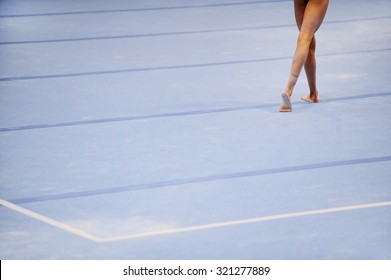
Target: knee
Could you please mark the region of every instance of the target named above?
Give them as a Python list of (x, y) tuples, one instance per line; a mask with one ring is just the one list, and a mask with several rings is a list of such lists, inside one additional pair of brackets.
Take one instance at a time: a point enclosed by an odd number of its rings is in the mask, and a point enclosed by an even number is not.
[(297, 43), (299, 47), (302, 46), (302, 47), (311, 48), (312, 43), (314, 36), (312, 33), (306, 32), (300, 32), (297, 41)]
[(316, 48), (316, 44), (315, 37), (313, 37), (312, 41), (310, 43), (309, 48), (309, 52), (313, 54), (315, 53)]

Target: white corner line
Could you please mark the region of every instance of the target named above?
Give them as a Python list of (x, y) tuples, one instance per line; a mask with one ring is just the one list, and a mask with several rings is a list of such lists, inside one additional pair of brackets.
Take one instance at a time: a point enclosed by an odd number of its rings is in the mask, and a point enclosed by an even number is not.
[(195, 226), (186, 227), (155, 231), (136, 234), (126, 235), (108, 238), (102, 238), (99, 242), (109, 242), (141, 238), (163, 235), (174, 234), (180, 233), (198, 231), (239, 225), (246, 224), (257, 223), (276, 220), (299, 217), (332, 213), (363, 209), (380, 207), (391, 206), (391, 201), (384, 201), (386, 202), (381, 202), (366, 204), (355, 205), (323, 209), (290, 213), (267, 216), (264, 216), (252, 218), (237, 220), (223, 222), (207, 224)]
[(81, 237), (87, 239), (91, 241), (100, 242), (100, 238), (83, 231), (79, 229), (68, 225), (57, 221), (27, 209), (19, 206), (7, 201), (0, 199), (0, 205), (2, 205), (7, 208), (15, 211), (29, 217), (45, 223), (49, 225), (53, 226)]
[(318, 215), (364, 209), (391, 206), (391, 201), (378, 202), (374, 203), (354, 205), (306, 211), (281, 214), (275, 215), (265, 216), (222, 222), (186, 227), (178, 228), (134, 234), (104, 238), (100, 238), (76, 228), (52, 219), (37, 213), (4, 200), (0, 199), (0, 205), (45, 223), (91, 241), (99, 243), (135, 239), (156, 236), (173, 234), (198, 231), (239, 225), (271, 221), (298, 217)]

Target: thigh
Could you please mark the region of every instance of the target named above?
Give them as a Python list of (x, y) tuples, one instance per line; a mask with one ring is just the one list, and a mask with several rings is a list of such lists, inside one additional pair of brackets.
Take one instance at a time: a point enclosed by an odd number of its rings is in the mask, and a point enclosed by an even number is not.
[(315, 33), (319, 28), (321, 24), (322, 23), (326, 13), (329, 1), (327, 0), (309, 0), (306, 6), (305, 7), (304, 15), (301, 24), (300, 30), (303, 31), (311, 33)]
[(300, 31), (303, 20), (306, 7), (308, 0), (294, 0), (294, 7), (295, 17), (296, 23)]

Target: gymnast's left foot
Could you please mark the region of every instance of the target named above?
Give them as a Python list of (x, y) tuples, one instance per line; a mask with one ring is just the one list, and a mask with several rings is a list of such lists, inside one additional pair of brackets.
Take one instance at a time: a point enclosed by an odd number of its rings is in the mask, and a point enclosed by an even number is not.
[(288, 94), (283, 92), (281, 95), (282, 97), (282, 103), (279, 109), (279, 112), (290, 112), (292, 111), (291, 98)]

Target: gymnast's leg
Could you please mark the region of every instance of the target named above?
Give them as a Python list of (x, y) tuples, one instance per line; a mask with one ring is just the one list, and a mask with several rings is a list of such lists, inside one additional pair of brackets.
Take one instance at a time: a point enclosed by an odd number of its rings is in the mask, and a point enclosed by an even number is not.
[(316, 43), (314, 34), (319, 28), (323, 20), (327, 10), (328, 4), (328, 0), (294, 0), (295, 12), (296, 20), (300, 30), (297, 41), (297, 45), (293, 59), (289, 79), (283, 91), (282, 96), (283, 102), (280, 108), (280, 112), (290, 112), (292, 109), (290, 99), (298, 78), (303, 67), (305, 68), (310, 88), (310, 97), (313, 90), (312, 96), (316, 96), (317, 101), (316, 78), (316, 70), (315, 51)]

